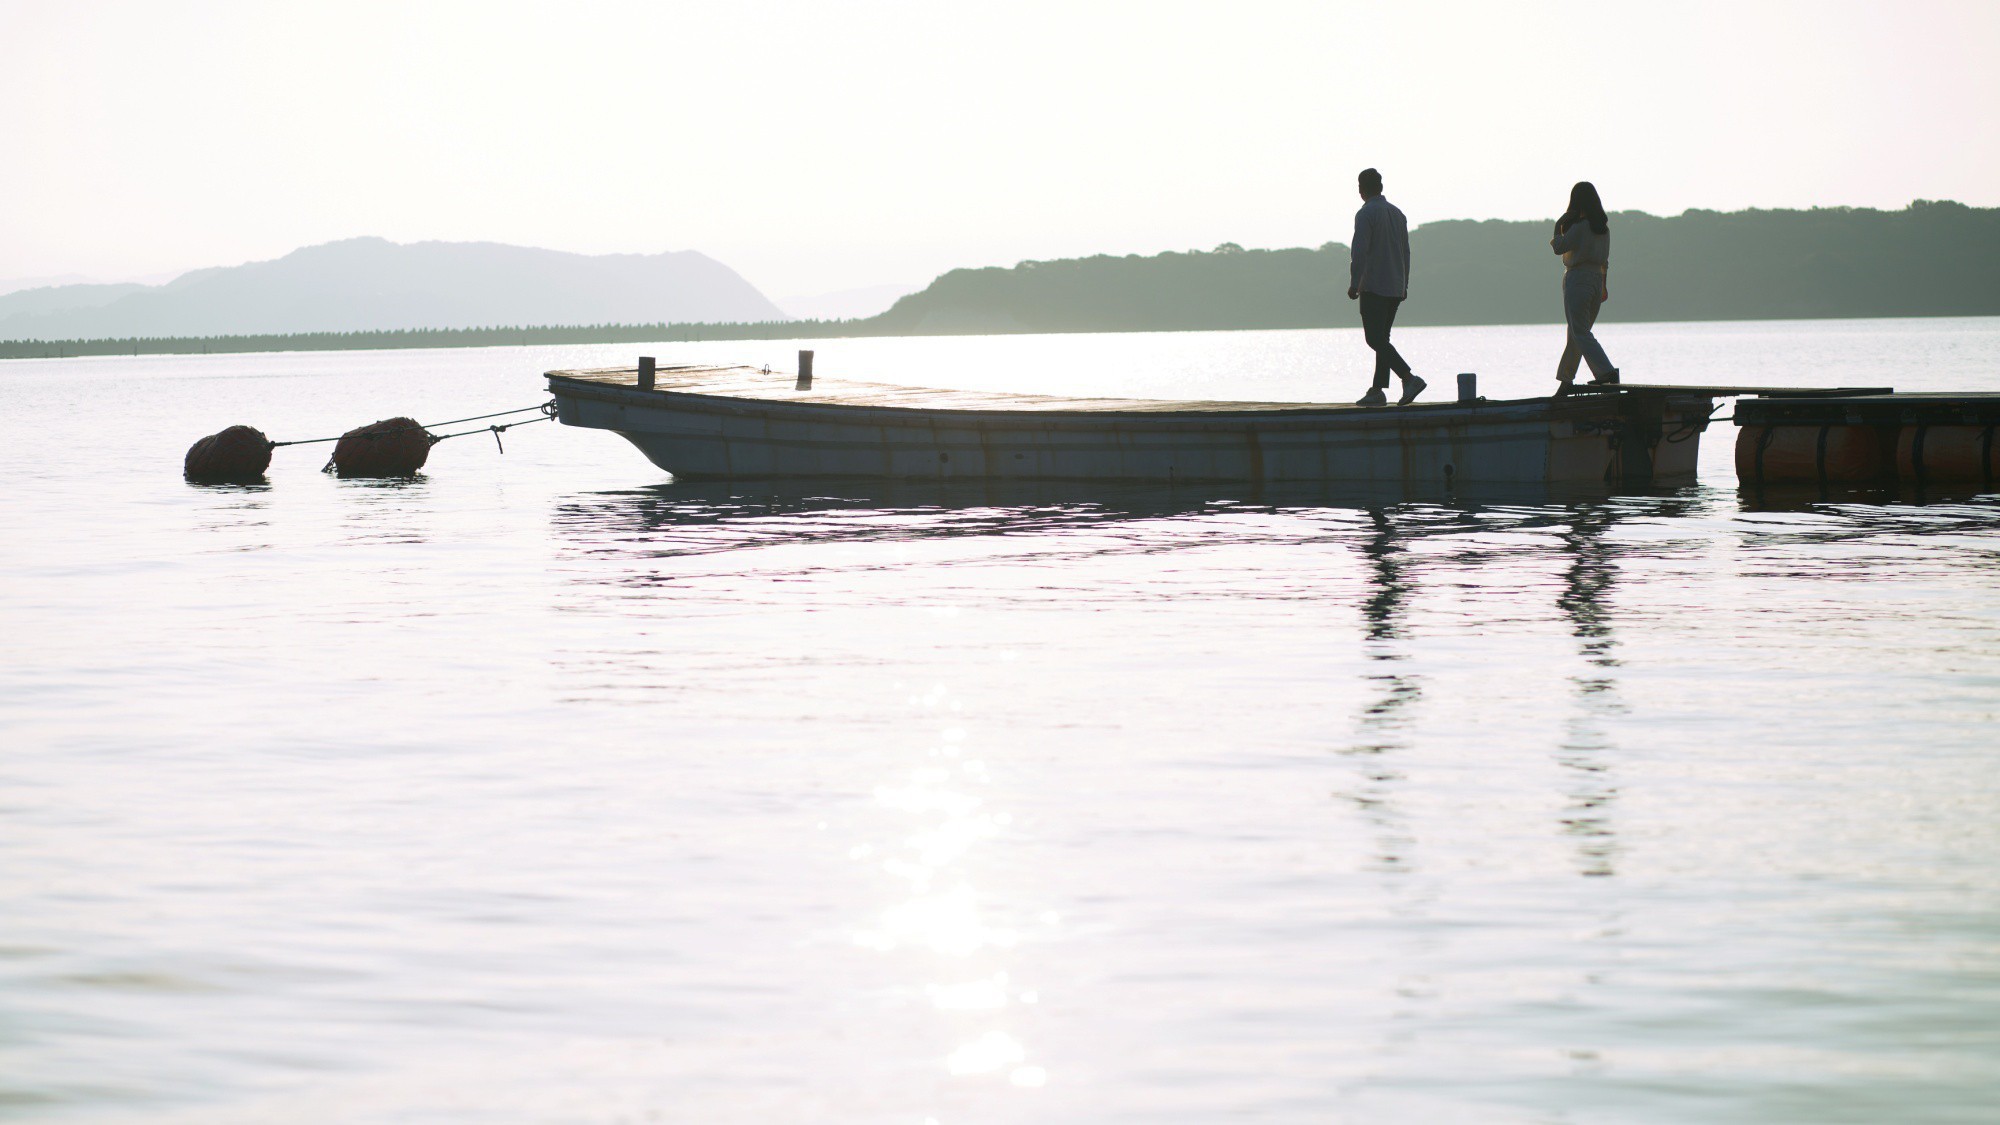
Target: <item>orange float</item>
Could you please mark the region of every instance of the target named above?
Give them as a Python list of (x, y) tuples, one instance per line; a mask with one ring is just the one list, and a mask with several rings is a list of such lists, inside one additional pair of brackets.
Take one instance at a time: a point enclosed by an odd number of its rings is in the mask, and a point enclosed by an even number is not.
[(1832, 424), (1828, 425), (1745, 425), (1740, 430), (1735, 452), (1738, 479), (1746, 484), (1773, 483), (1860, 483), (1877, 481), (1893, 475), (1893, 439), (1885, 439), (1883, 428), (1875, 425)]
[(1929, 480), (1952, 481), (1984, 481), (1993, 479), (1996, 467), (1995, 425), (1936, 425), (1913, 423), (1902, 426), (1897, 443), (1896, 462), (1899, 476), (1916, 484)]

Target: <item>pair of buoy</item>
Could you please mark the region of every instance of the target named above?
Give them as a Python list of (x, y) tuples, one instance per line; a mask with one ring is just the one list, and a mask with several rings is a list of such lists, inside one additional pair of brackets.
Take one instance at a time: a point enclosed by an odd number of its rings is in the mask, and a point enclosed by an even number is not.
[[(411, 477), (423, 467), (436, 438), (411, 417), (397, 417), (354, 428), (338, 438), (331, 459), (331, 468), (341, 477)], [(196, 483), (255, 483), (263, 480), (274, 448), (284, 443), (274, 442), (253, 426), (237, 425), (196, 441), (184, 457), (184, 477)]]

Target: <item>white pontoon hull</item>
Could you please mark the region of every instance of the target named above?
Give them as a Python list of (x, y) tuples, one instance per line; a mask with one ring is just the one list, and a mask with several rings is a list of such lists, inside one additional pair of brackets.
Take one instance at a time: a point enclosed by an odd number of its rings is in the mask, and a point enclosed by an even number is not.
[(754, 399), (615, 385), (599, 373), (555, 372), (549, 376), (562, 423), (617, 432), (663, 469), (683, 479), (856, 477), (902, 479), (1341, 482), (1424, 484), (1645, 484), (1691, 475), (1711, 400), (1701, 395), (1625, 394), (1367, 409), (1257, 404), (1238, 411), (1212, 403), (1193, 409), (979, 410)]

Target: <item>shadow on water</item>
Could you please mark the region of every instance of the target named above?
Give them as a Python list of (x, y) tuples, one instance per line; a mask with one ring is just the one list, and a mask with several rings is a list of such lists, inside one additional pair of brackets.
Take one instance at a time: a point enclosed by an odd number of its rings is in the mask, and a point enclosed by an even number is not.
[[(1981, 551), (1908, 554), (1923, 541), (1970, 535), (1982, 537), (2000, 533), (2000, 493), (1965, 492), (1950, 495), (1912, 490), (1830, 490), (1804, 486), (1780, 490), (1743, 488), (1737, 494), (1736, 528), (1750, 530), (1744, 545), (1773, 548), (1815, 544), (1880, 542), (1899, 545), (1903, 562), (1919, 558), (1937, 566), (1982, 565), (1991, 554)], [(1973, 545), (1971, 540), (1959, 540), (1958, 546)]]
[(190, 489), (203, 494), (253, 494), (270, 492), (272, 487), (268, 479), (260, 478), (253, 481), (231, 481), (227, 482), (184, 480), (183, 483)]
[(341, 524), (350, 542), (378, 545), (420, 545), (432, 542), (436, 534), (439, 516), (429, 497), (430, 477), (420, 473), (406, 477), (336, 477), (336, 487), (346, 500), (341, 506)]
[[(1558, 830), (1575, 840), (1579, 873), (1594, 876), (1613, 875), (1617, 847), (1611, 813), (1617, 794), (1612, 768), (1617, 749), (1610, 735), (1610, 721), (1627, 710), (1616, 694), (1617, 645), (1610, 605), (1621, 549), (1610, 533), (1622, 522), (1713, 515), (1720, 501), (1714, 492), (1691, 488), (1654, 496), (1625, 496), (1565, 504), (1515, 505), (1494, 504), (1416, 505), (1368, 508), (1365, 532), (1357, 543), (1369, 589), (1359, 608), (1368, 667), (1363, 673), (1369, 689), (1354, 722), (1354, 737), (1343, 752), (1365, 763), (1360, 786), (1346, 795), (1375, 835), (1374, 865), (1388, 873), (1412, 870), (1415, 840), (1396, 808), (1395, 793), (1404, 777), (1394, 760), (1411, 748), (1426, 684), (1408, 618), (1429, 568), (1439, 583), (1454, 581), (1454, 573), (1498, 561), (1490, 547), (1442, 554), (1413, 552), (1413, 543), (1427, 537), (1498, 531), (1552, 531), (1565, 565), (1556, 604), (1574, 637), (1586, 670), (1570, 678), (1573, 709), (1555, 758), (1569, 777)], [(1506, 547), (1508, 553), (1546, 551), (1545, 547)]]
[(1360, 606), (1369, 692), (1355, 723), (1355, 739), (1344, 753), (1363, 759), (1361, 784), (1347, 796), (1375, 834), (1375, 860), (1380, 871), (1408, 871), (1415, 839), (1394, 806), (1394, 793), (1405, 777), (1392, 761), (1396, 752), (1409, 747), (1409, 732), (1423, 694), (1423, 678), (1407, 666), (1407, 606), (1414, 587), (1407, 545), (1392, 508), (1374, 507), (1367, 510), (1368, 533), (1359, 545), (1370, 590)]
[(341, 488), (368, 491), (381, 491), (394, 492), (422, 488), (430, 483), (430, 478), (425, 473), (418, 473), (408, 476), (385, 477), (339, 476), (334, 477)]
[(1961, 507), (1984, 508), (2000, 516), (2000, 493), (1991, 488), (1965, 484), (1853, 486), (1800, 483), (1790, 484), (1740, 485), (1736, 491), (1741, 510), (1748, 512), (1801, 512), (1821, 510), (1832, 506), (1853, 507)]
[[(1604, 491), (1556, 492), (1541, 486), (1446, 492), (1390, 486), (1332, 485), (1165, 485), (1074, 482), (860, 482), (745, 481), (668, 483), (639, 489), (573, 495), (555, 506), (551, 521), (559, 538), (575, 546), (632, 549), (663, 555), (725, 551), (765, 545), (779, 539), (802, 541), (1029, 533), (1077, 524), (1095, 524), (1226, 511), (1387, 510), (1416, 505), (1442, 509), (1499, 505), (1528, 508), (1604, 499)], [(738, 534), (714, 535), (703, 529), (726, 526)]]
[(1587, 876), (1612, 876), (1617, 848), (1611, 813), (1618, 794), (1613, 766), (1617, 749), (1610, 735), (1610, 720), (1628, 711), (1618, 695), (1615, 671), (1619, 666), (1609, 601), (1617, 573), (1617, 548), (1606, 536), (1619, 518), (1615, 509), (1589, 506), (1579, 508), (1562, 539), (1570, 558), (1558, 604), (1570, 625), (1587, 670), (1570, 678), (1574, 707), (1555, 758), (1571, 775), (1567, 806), (1561, 817), (1562, 830), (1576, 841), (1578, 872)]
[[(1356, 771), (1342, 798), (1367, 825), (1375, 868), (1389, 873), (1415, 870), (1417, 841), (1398, 801), (1425, 712), (1427, 677), (1423, 637), (1410, 623), (1428, 588), (1461, 587), (1474, 572), (1547, 560), (1556, 564), (1552, 608), (1571, 636), (1579, 668), (1567, 679), (1568, 711), (1554, 750), (1561, 804), (1553, 829), (1570, 842), (1577, 874), (1603, 878), (1617, 873), (1618, 721), (1630, 711), (1622, 697), (1615, 597), (1627, 561), (1709, 550), (1719, 539), (1750, 544), (1872, 536), (1895, 541), (1937, 533), (2000, 532), (2000, 505), (1991, 495), (1927, 507), (1811, 499), (1792, 509), (1753, 506), (1733, 490), (1692, 486), (1652, 493), (1568, 493), (1533, 488), (1444, 494), (1347, 487), (1134, 486), (1044, 483), (1003, 486), (934, 483), (732, 483), (667, 484), (638, 490), (571, 495), (552, 511), (554, 538), (568, 551), (641, 562), (592, 574), (592, 584), (651, 585), (670, 581), (671, 569), (644, 561), (814, 543), (890, 542), (943, 537), (1050, 537), (1079, 529), (1129, 524), (1108, 542), (1100, 535), (1079, 553), (1170, 551), (1232, 542), (1257, 546), (1346, 546), (1360, 564), (1364, 587), (1354, 603), (1365, 691), (1337, 751)], [(1240, 522), (1199, 517), (1260, 512), (1297, 518)]]
[[(1342, 796), (1369, 826), (1374, 866), (1388, 873), (1414, 870), (1417, 842), (1397, 799), (1422, 717), (1427, 683), (1422, 640), (1410, 627), (1412, 611), (1427, 584), (1455, 585), (1470, 572), (1553, 555), (1562, 561), (1554, 607), (1567, 623), (1584, 668), (1569, 680), (1572, 710), (1555, 753), (1565, 779), (1557, 830), (1575, 841), (1577, 869), (1585, 875), (1611, 875), (1617, 850), (1612, 813), (1617, 797), (1613, 720), (1625, 712), (1616, 680), (1619, 663), (1611, 600), (1623, 551), (1676, 551), (1653, 535), (1622, 546), (1614, 531), (1624, 522), (1726, 517), (1733, 506), (1726, 491), (1689, 487), (1651, 494), (1581, 493), (1555, 497), (1545, 488), (1437, 495), (1395, 489), (1172, 487), (1040, 484), (996, 488), (974, 484), (860, 482), (840, 485), (686, 483), (570, 496), (553, 511), (555, 537), (573, 552), (642, 562), (593, 575), (592, 582), (646, 586), (671, 581), (671, 568), (644, 565), (647, 561), (798, 544), (898, 541), (961, 536), (1059, 537), (1075, 528), (1130, 523), (1133, 532), (1092, 550), (1154, 551), (1214, 545), (1233, 536), (1261, 545), (1342, 544), (1356, 553), (1364, 581), (1356, 609), (1365, 691), (1340, 750), (1357, 774)], [(1166, 522), (1191, 517), (1250, 512), (1292, 515), (1294, 520)]]

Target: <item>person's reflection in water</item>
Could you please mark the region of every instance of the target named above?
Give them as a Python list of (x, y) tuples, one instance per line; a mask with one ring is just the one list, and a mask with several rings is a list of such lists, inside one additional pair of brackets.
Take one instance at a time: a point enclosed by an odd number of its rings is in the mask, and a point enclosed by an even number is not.
[(1373, 593), (1362, 603), (1365, 649), (1371, 670), (1364, 675), (1376, 689), (1357, 717), (1356, 739), (1345, 753), (1368, 760), (1361, 782), (1349, 796), (1377, 832), (1377, 862), (1384, 871), (1410, 871), (1414, 838), (1392, 805), (1393, 792), (1405, 776), (1388, 762), (1388, 756), (1408, 746), (1409, 710), (1422, 696), (1422, 678), (1401, 666), (1409, 654), (1404, 650), (1406, 605), (1413, 588), (1407, 573), (1406, 549), (1388, 508), (1369, 508), (1368, 515), (1373, 531), (1361, 545)]
[(1607, 729), (1610, 720), (1627, 710), (1618, 696), (1614, 671), (1619, 665), (1607, 601), (1616, 576), (1615, 549), (1604, 538), (1618, 516), (1608, 507), (1578, 506), (1563, 539), (1571, 559), (1558, 603), (1570, 623), (1587, 670), (1571, 678), (1576, 706), (1557, 754), (1557, 761), (1571, 772), (1567, 805), (1561, 817), (1564, 832), (1575, 840), (1578, 873), (1588, 876), (1613, 876), (1618, 848), (1611, 815), (1618, 793), (1609, 763), (1614, 748)]

